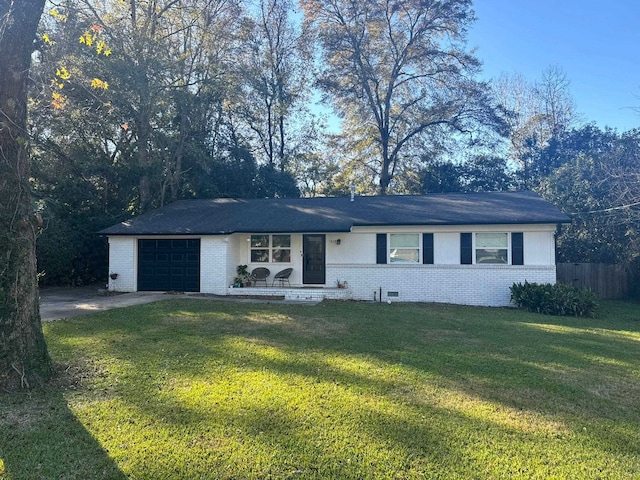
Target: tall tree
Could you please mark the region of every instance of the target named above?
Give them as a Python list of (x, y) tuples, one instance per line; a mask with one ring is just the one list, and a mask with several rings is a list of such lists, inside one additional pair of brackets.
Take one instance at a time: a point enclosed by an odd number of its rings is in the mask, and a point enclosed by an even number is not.
[(33, 386), (41, 383), (50, 376), (51, 367), (40, 320), (36, 274), (35, 241), (38, 221), (32, 206), (29, 183), (30, 175), (30, 161), (28, 148), (27, 121), (27, 93), (30, 67), (38, 23), (44, 7), (44, 0), (0, 0), (0, 99), (0, 253), (0, 351), (0, 390), (11, 390)]
[[(569, 90), (570, 82), (563, 70), (557, 66), (549, 66), (542, 73), (540, 79), (532, 82), (517, 74), (504, 74), (493, 83), (496, 98), (510, 114), (505, 117), (510, 127), (508, 154), (512, 161), (519, 166), (518, 174), (520, 187), (527, 188), (536, 187), (542, 178), (550, 173), (554, 169), (560, 166), (562, 158), (549, 156), (549, 151), (553, 150), (563, 134), (576, 125), (580, 118)], [(548, 162), (555, 159), (555, 163)]]
[[(191, 140), (201, 132), (201, 122), (209, 121), (211, 104), (202, 104), (223, 100), (214, 91), (222, 85), (225, 66), (221, 64), (221, 57), (230, 57), (232, 52), (233, 29), (240, 12), (237, 0), (169, 0), (147, 1), (143, 0), (95, 2), (88, 0), (73, 0), (75, 13), (80, 23), (99, 26), (112, 51), (104, 76), (113, 86), (109, 105), (120, 118), (112, 127), (116, 130), (125, 125), (133, 147), (131, 161), (135, 161), (138, 180), (136, 211), (144, 211), (169, 199), (177, 199), (180, 195), (185, 166), (186, 154)], [(84, 68), (93, 68), (92, 64), (84, 63)]]
[(238, 76), (242, 80), (243, 95), (237, 108), (253, 135), (257, 153), (256, 157), (262, 159), (266, 163), (284, 172), (300, 138), (304, 133), (302, 117), (306, 120), (311, 116), (303, 110), (304, 102), (309, 95), (308, 79), (309, 73), (303, 57), (307, 47), (307, 42), (297, 22), (293, 20), (293, 6), (291, 0), (260, 0), (254, 16), (248, 19), (241, 40), (243, 54), (237, 66), (243, 70)]
[(490, 105), (489, 90), (484, 84), (473, 80), (480, 67), (479, 61), (466, 49), (466, 30), (474, 19), (470, 0), (379, 0), (363, 1), (341, 0), (301, 0), (305, 14), (305, 24), (319, 37), (324, 61), (319, 84), (330, 97), (343, 119), (344, 135), (352, 140), (351, 148), (376, 171), (380, 194), (386, 193), (396, 172), (405, 158), (419, 155), (415, 144), (429, 135), (449, 135), (453, 132), (471, 133), (478, 123), (497, 128), (502, 126)]

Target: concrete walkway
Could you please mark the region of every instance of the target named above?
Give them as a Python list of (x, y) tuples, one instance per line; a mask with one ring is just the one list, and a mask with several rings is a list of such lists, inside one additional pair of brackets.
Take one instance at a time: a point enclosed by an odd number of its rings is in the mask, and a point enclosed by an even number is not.
[(171, 294), (163, 292), (140, 292), (113, 294), (94, 286), (86, 287), (64, 287), (44, 288), (40, 290), (40, 312), (42, 321), (50, 321), (73, 317), (116, 308), (145, 304), (172, 298), (194, 298), (208, 300), (261, 303), (296, 304), (313, 305), (319, 302), (301, 301), (295, 301), (237, 298), (230, 296), (216, 296), (200, 294)]

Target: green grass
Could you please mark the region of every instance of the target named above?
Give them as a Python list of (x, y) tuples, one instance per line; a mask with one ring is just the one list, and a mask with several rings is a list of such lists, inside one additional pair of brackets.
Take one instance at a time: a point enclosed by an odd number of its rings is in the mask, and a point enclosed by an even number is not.
[(57, 381), (44, 391), (0, 396), (0, 479), (290, 479), (517, 478), (602, 479), (640, 478), (640, 307), (632, 303), (605, 303), (598, 319), (551, 317), (512, 310), (431, 305), (339, 303), (327, 302), (314, 306), (271, 305), (175, 299), (154, 304), (117, 310), (44, 325), (50, 351), (61, 372)]

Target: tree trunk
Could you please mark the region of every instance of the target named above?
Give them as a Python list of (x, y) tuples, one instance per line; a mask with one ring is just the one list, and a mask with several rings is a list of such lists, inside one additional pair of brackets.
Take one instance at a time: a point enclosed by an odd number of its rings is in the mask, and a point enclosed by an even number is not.
[(36, 271), (35, 244), (38, 222), (32, 206), (29, 183), (30, 171), (27, 132), (27, 100), (28, 76), (38, 23), (44, 7), (44, 0), (0, 0), (0, 279), (0, 390), (9, 391), (41, 385), (51, 375), (51, 364), (41, 326)]
[(379, 182), (379, 195), (383, 196), (387, 195), (387, 191), (392, 179), (393, 175), (390, 171), (392, 161), (389, 157), (389, 136), (385, 128), (379, 128), (382, 146), (381, 155), (381, 168)]
[(150, 209), (152, 197), (151, 188), (151, 166), (150, 143), (151, 136), (150, 111), (151, 111), (146, 74), (144, 74), (140, 96), (140, 109), (138, 121), (138, 148), (140, 175), (139, 182), (139, 213), (143, 213)]
[(176, 146), (176, 150), (173, 155), (173, 165), (170, 165), (168, 169), (168, 175), (170, 179), (171, 201), (174, 202), (180, 198), (183, 171), (182, 173), (182, 163), (184, 156), (185, 144), (186, 144), (190, 129), (189, 110), (184, 100), (185, 96), (181, 98), (180, 111), (180, 124), (178, 133), (179, 135), (178, 142)]

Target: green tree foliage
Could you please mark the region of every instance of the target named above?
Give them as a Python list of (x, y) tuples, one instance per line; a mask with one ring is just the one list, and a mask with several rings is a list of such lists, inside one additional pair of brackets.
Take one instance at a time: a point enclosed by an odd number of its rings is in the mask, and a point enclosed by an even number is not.
[[(333, 160), (331, 156), (324, 157), (318, 154), (311, 153), (299, 154), (294, 157), (292, 163), (295, 172), (295, 176), (298, 180), (301, 195), (311, 197), (322, 195), (329, 196), (339, 196), (334, 180), (340, 172), (340, 166), (338, 162)], [(346, 191), (341, 193), (346, 195)]]
[(540, 155), (543, 161), (554, 161), (546, 158), (564, 159), (563, 165), (555, 169), (541, 184), (541, 191), (546, 198), (562, 208), (572, 217), (571, 225), (564, 227), (560, 236), (558, 255), (559, 261), (574, 262), (632, 263), (640, 254), (640, 247), (638, 234), (640, 225), (640, 189), (637, 184), (640, 177), (640, 130), (634, 130), (621, 134), (609, 129), (601, 130), (590, 124), (580, 129), (567, 132), (559, 138), (557, 144), (542, 151)]
[[(50, 37), (59, 40), (45, 44), (35, 72), (39, 81), (32, 100), (32, 132), (36, 164), (34, 186), (45, 223), (38, 244), (42, 283), (73, 284), (90, 282), (106, 275), (106, 250), (103, 239), (96, 237), (95, 231), (131, 215), (176, 199), (206, 196), (237, 196), (294, 195), (297, 191), (288, 173), (260, 169), (251, 152), (252, 148), (239, 132), (230, 107), (242, 94), (234, 62), (239, 51), (237, 34), (243, 18), (240, 6), (233, 1), (213, 0), (150, 2), (141, 1), (96, 3), (82, 0), (71, 0), (56, 8), (56, 18), (47, 15), (45, 25)], [(97, 29), (112, 49), (108, 59), (99, 58), (78, 41), (86, 30)], [(87, 86), (87, 80), (93, 76), (106, 79), (111, 87), (106, 91), (95, 92)], [(64, 91), (64, 103), (56, 105), (50, 100), (52, 92)], [(65, 69), (64, 82), (53, 73)]]
[(494, 156), (478, 155), (460, 163), (454, 163), (447, 161), (438, 161), (428, 164), (420, 170), (421, 183), (420, 188), (420, 193), (472, 192), (507, 191), (513, 187), (512, 175), (507, 166), (507, 161), (503, 158)]
[(417, 152), (431, 136), (446, 136), (456, 132), (471, 132), (478, 129), (478, 121), (486, 128), (499, 128), (503, 126), (491, 106), (488, 86), (472, 79), (479, 69), (479, 61), (465, 49), (466, 30), (474, 18), (469, 0), (430, 1), (408, 0), (354, 2), (345, 0), (303, 0), (306, 26), (314, 32), (321, 46), (324, 63), (319, 83), (330, 98), (343, 119), (343, 134), (354, 157), (375, 172), (381, 194), (385, 194), (402, 163)]
[(464, 164), (464, 170), (462, 175), (465, 185), (465, 191), (472, 192), (506, 191), (512, 189), (514, 185), (513, 172), (509, 167), (506, 159), (502, 157), (489, 155), (476, 155)]
[[(79, 141), (65, 149), (57, 149), (58, 145), (52, 144), (46, 152), (38, 149), (34, 150), (34, 194), (43, 223), (37, 243), (38, 268), (41, 285), (76, 285), (105, 280), (106, 270), (106, 241), (95, 232), (128, 216), (136, 186), (136, 178), (128, 164), (115, 162), (100, 148), (91, 148), (86, 136), (84, 142)], [(60, 124), (69, 126), (67, 121)], [(77, 131), (70, 127), (70, 131)]]
[[(110, 142), (102, 149), (116, 161), (129, 164), (137, 180), (136, 196), (133, 202), (134, 211), (141, 212), (182, 196), (184, 176), (195, 149), (206, 149), (206, 143), (221, 122), (227, 79), (223, 77), (233, 59), (234, 32), (239, 22), (241, 10), (233, 1), (213, 0), (148, 2), (141, 0), (126, 2), (110, 1), (98, 3), (87, 0), (69, 0), (59, 12), (66, 20), (55, 24), (54, 37), (77, 39), (88, 29), (97, 29), (110, 49), (109, 61), (98, 61), (78, 42), (58, 42), (44, 52), (43, 68), (50, 64), (71, 65), (64, 89), (67, 99), (62, 114), (68, 117), (75, 114), (75, 123), (101, 124), (112, 132), (106, 138), (121, 137), (121, 142)], [(96, 98), (96, 94), (85, 87), (86, 79), (98, 75), (110, 83), (109, 91)]]
[(256, 160), (247, 148), (237, 146), (229, 148), (227, 152), (220, 152), (213, 160), (197, 165), (188, 176), (188, 186), (194, 192), (194, 196), (205, 198), (230, 197), (241, 198), (250, 198), (255, 196), (256, 184), (258, 173), (258, 166)]
[(431, 164), (423, 168), (420, 174), (421, 182), (421, 193), (443, 193), (460, 192), (464, 191), (464, 187), (462, 177), (463, 166), (447, 161), (438, 161)]

